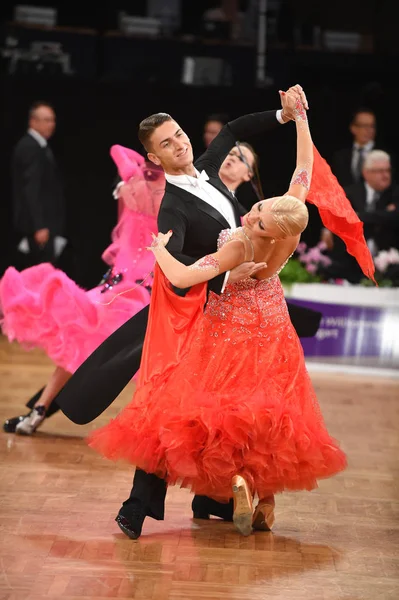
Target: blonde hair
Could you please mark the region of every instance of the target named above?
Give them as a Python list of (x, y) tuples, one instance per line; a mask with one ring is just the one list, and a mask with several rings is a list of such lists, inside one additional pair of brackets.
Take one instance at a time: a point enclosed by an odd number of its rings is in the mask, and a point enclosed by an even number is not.
[(308, 223), (309, 215), (306, 205), (297, 198), (290, 195), (284, 195), (276, 199), (271, 206), (271, 214), (274, 221), (280, 230), (284, 237), (293, 237), (298, 235), (304, 231)]

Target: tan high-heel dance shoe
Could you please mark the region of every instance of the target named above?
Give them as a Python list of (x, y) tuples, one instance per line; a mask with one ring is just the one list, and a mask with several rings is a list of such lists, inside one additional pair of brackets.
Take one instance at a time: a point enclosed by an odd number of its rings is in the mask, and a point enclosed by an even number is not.
[(270, 497), (259, 500), (259, 502), (254, 512), (252, 525), (254, 530), (268, 531), (270, 532), (275, 520), (274, 510), (275, 506), (274, 497), (272, 496)]
[(247, 483), (243, 477), (237, 475), (233, 477), (232, 484), (234, 503), (233, 521), (237, 530), (244, 536), (249, 536), (252, 532), (253, 507), (251, 494)]

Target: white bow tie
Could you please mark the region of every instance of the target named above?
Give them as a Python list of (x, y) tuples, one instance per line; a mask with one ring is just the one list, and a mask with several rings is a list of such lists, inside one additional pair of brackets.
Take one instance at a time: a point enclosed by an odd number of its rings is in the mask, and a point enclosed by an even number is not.
[(194, 186), (199, 188), (203, 188), (203, 184), (207, 181), (209, 180), (209, 178), (205, 170), (203, 170), (198, 177), (190, 177), (190, 183)]

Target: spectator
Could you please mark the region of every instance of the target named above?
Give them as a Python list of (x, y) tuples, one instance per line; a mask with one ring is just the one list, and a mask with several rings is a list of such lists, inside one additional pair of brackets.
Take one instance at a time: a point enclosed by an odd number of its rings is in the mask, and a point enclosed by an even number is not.
[(365, 158), (370, 151), (374, 149), (375, 145), (376, 131), (376, 118), (374, 113), (368, 109), (359, 109), (354, 114), (351, 120), (349, 128), (353, 138), (353, 142), (351, 147), (340, 150), (335, 153), (332, 162), (332, 169), (341, 185), (345, 187), (362, 181), (362, 170)]
[(55, 132), (56, 122), (56, 116), (53, 107), (45, 102), (36, 102), (29, 111), (29, 127), (27, 131), (15, 146), (12, 157), (13, 209), (14, 225), (20, 241), (19, 249), (29, 255), (29, 264), (34, 265), (43, 262), (55, 263), (56, 258), (61, 252), (67, 241), (63, 237), (65, 226), (65, 205), (60, 174), (52, 151), (47, 142)]
[(347, 196), (364, 224), (365, 236), (371, 252), (375, 255), (380, 250), (388, 249), (392, 247), (399, 247), (398, 230), (399, 187), (392, 180), (391, 156), (383, 150), (372, 150), (365, 159), (362, 174), (365, 181), (351, 186), (346, 189)]
[[(353, 184), (345, 189), (347, 196), (356, 212), (364, 224), (364, 234), (371, 253), (375, 256), (381, 250), (387, 250), (391, 248), (399, 248), (399, 186), (392, 182), (391, 156), (383, 150), (373, 150), (367, 156), (364, 162), (362, 173), (363, 181)], [(344, 245), (336, 236), (332, 236), (331, 232), (326, 232), (325, 236), (329, 236), (329, 245), (331, 249), (331, 256), (333, 263), (329, 268), (330, 277), (347, 279), (354, 283), (358, 282), (362, 276), (354, 258), (347, 253)]]

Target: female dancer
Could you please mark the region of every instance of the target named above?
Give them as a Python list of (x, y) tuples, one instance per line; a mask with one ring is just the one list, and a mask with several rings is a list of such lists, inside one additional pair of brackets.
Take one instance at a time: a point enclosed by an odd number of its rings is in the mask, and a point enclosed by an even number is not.
[[(270, 530), (274, 520), (274, 493), (286, 490), (312, 490), (319, 479), (331, 476), (346, 468), (346, 456), (327, 432), (306, 367), (301, 344), (290, 321), (278, 274), (295, 250), (308, 221), (306, 202), (315, 160), (318, 191), (313, 191), (312, 199), (319, 207), (322, 217), (348, 240), (352, 235), (357, 257), (361, 255), (368, 274), (372, 273), (371, 258), (358, 225), (348, 228), (348, 224), (359, 222), (342, 190), (313, 146), (305, 111), (298, 100), (295, 113), (297, 136), (297, 165), (287, 193), (280, 197), (257, 202), (243, 220), (243, 227), (222, 232), (219, 238), (218, 251), (187, 267), (172, 257), (165, 247), (173, 232), (155, 236), (151, 249), (158, 263), (150, 308), (150, 313), (137, 390), (131, 403), (112, 421), (89, 436), (89, 445), (109, 459), (123, 459), (171, 483), (189, 487), (194, 493), (225, 501), (234, 497), (234, 521), (241, 534), (248, 535), (254, 529)], [(267, 263), (267, 267), (253, 278), (229, 285), (221, 296), (211, 293), (203, 314), (207, 280), (248, 260)], [(183, 288), (193, 286), (185, 298), (178, 297), (170, 290), (170, 284)], [(254, 515), (252, 500), (256, 493), (260, 499)], [(327, 208), (326, 197), (331, 200), (333, 212)]]
[[(55, 406), (50, 407), (57, 395), (75, 370), (91, 352), (105, 338), (149, 302), (149, 295), (146, 289), (150, 289), (152, 284), (152, 273), (155, 260), (145, 249), (150, 241), (149, 234), (156, 229), (156, 216), (164, 191), (165, 181), (163, 172), (151, 163), (145, 163), (142, 156), (131, 150), (114, 145), (110, 151), (122, 178), (116, 192), (122, 207), (118, 224), (113, 233), (114, 242), (103, 254), (103, 260), (112, 266), (105, 275), (101, 285), (86, 293), (64, 274), (48, 265), (36, 267), (19, 273), (13, 268), (8, 269), (0, 285), (0, 305), (4, 306), (3, 330), (8, 333), (10, 340), (15, 339), (30, 347), (40, 345), (54, 361), (58, 365), (45, 388), (35, 398), (32, 410), (28, 414), (8, 419), (4, 424), (5, 432), (32, 435), (42, 423), (45, 417), (53, 414)], [(93, 324), (90, 332), (81, 328), (78, 335), (69, 340), (68, 351), (78, 353), (72, 365), (67, 361), (61, 341), (66, 335), (61, 327), (52, 328), (52, 344), (43, 345), (37, 331), (28, 331), (27, 324), (32, 315), (31, 299), (33, 294), (38, 305), (35, 309), (35, 314), (40, 313), (40, 319), (44, 319), (47, 311), (51, 316), (55, 306), (52, 298), (45, 306), (40, 304), (39, 294), (53, 284), (54, 278), (61, 283), (65, 293), (80, 298), (79, 311), (89, 318), (92, 310), (96, 311), (98, 328), (107, 327), (94, 333)], [(256, 194), (260, 183), (257, 167), (258, 158), (252, 146), (244, 142), (238, 142), (231, 150), (220, 168), (220, 177), (227, 187), (234, 193), (243, 182), (250, 181), (257, 175), (253, 186)], [(144, 288), (121, 293), (135, 285), (139, 281), (143, 281)], [(69, 321), (73, 327), (72, 305), (68, 308)], [(54, 355), (54, 347), (62, 351), (62, 355)], [(40, 333), (41, 321), (37, 318), (36, 323)], [(122, 272), (124, 277), (124, 287), (120, 286)], [(19, 292), (21, 285), (29, 289)], [(86, 335), (83, 345), (81, 335)], [(101, 304), (96, 304), (99, 296)], [(24, 307), (27, 298), (29, 303)], [(117, 299), (113, 299), (117, 291)]]
[(11, 266), (5, 273), (0, 283), (0, 304), (2, 315), (1, 321), (3, 332), (10, 341), (17, 340), (26, 348), (41, 347), (57, 366), (29, 414), (8, 420), (4, 425), (5, 431), (31, 435), (42, 422), (51, 403), (75, 370), (109, 335), (149, 303), (153, 278), (154, 258), (144, 249), (151, 241), (151, 232), (157, 229), (157, 215), (164, 192), (165, 180), (163, 171), (151, 163), (147, 163), (141, 155), (127, 148), (115, 144), (111, 149), (111, 155), (118, 168), (123, 184), (118, 190), (118, 196), (123, 202), (123, 208), (117, 225), (112, 234), (112, 243), (104, 252), (102, 258), (110, 267), (99, 286), (86, 292), (61, 271), (46, 262), (20, 272)]

